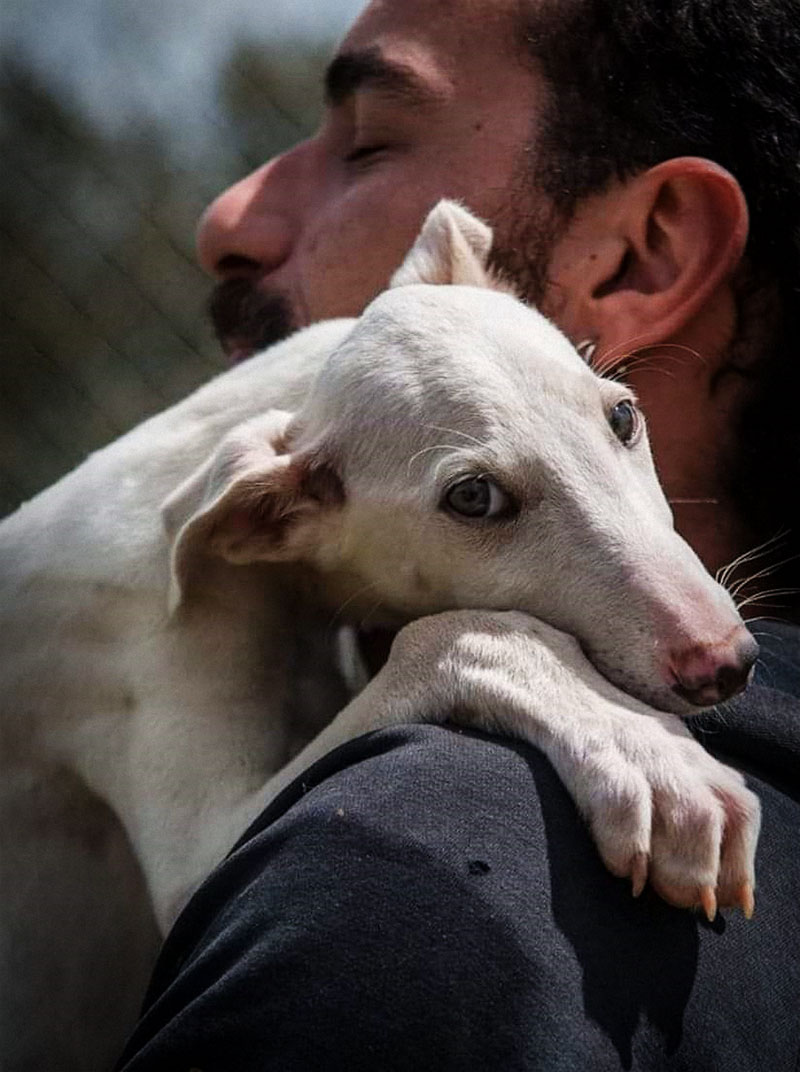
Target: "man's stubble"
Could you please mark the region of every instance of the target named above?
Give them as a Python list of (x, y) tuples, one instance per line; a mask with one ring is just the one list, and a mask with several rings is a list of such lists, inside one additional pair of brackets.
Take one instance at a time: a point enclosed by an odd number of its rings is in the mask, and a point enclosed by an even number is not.
[[(528, 149), (521, 154), (521, 164), (514, 174), (499, 208), (490, 222), (495, 233), (489, 265), (511, 284), (523, 300), (548, 314), (549, 307), (558, 305), (558, 295), (549, 294), (548, 268), (554, 246), (563, 230), (565, 221), (542, 191), (530, 164), (532, 153)], [(226, 353), (247, 355), (265, 349), (296, 331), (301, 325), (296, 322), (290, 301), (278, 288), (261, 285), (249, 276), (221, 281), (214, 288), (208, 302), (208, 312), (216, 335)]]

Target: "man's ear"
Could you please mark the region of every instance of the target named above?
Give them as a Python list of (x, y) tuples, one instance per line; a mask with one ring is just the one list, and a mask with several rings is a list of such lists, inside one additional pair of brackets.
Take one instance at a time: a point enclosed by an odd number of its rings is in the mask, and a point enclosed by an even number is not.
[(437, 285), (460, 284), (482, 286), (492, 286), (493, 279), (487, 268), (487, 262), (493, 239), (492, 229), (455, 201), (441, 200), (429, 213), (413, 246), (400, 267), (389, 282), (391, 287), (413, 284), (430, 284)]
[(289, 451), (286, 437), (292, 415), (277, 410), (273, 412), (241, 425), (225, 438), (214, 453), (162, 505), (162, 517), (171, 545), (170, 612), (174, 611), (184, 598), (195, 567), (204, 557), (217, 556), (233, 564), (293, 561), (312, 555), (319, 545), (325, 514), (343, 503), (343, 486), (333, 467), (319, 456)]
[(632, 349), (674, 339), (705, 307), (719, 287), (735, 271), (746, 245), (749, 213), (738, 181), (723, 168), (706, 159), (686, 157), (668, 160), (588, 201), (577, 211), (573, 226), (554, 254), (548, 275), (564, 302), (557, 312), (563, 329), (573, 337), (586, 336), (599, 340), (601, 351)]

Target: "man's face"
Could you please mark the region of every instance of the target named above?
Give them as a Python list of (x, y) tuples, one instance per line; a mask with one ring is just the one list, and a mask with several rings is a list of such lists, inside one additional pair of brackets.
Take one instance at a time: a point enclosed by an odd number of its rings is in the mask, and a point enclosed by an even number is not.
[[(326, 75), (326, 114), (318, 134), (252, 173), (220, 196), (204, 214), (197, 237), (200, 262), (221, 281), (211, 304), (217, 330), (229, 355), (238, 360), (300, 326), (330, 317), (356, 315), (385, 285), (413, 241), (426, 213), (443, 195), (458, 199), (495, 226), (501, 263), (537, 262), (537, 228), (548, 218), (544, 206), (537, 207), (535, 194), (521, 188), (529, 168), (525, 152), (545, 103), (545, 89), (525, 61), (514, 33), (513, 0), (373, 0), (346, 38)], [(517, 280), (534, 298), (537, 279)], [(514, 251), (521, 241), (525, 244), (524, 258)]]

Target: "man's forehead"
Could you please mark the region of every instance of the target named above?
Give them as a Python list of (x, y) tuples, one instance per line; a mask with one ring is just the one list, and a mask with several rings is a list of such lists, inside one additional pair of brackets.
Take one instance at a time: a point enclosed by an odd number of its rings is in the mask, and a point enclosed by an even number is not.
[(428, 0), (371, 0), (347, 35), (340, 49), (341, 54), (360, 53), (366, 50), (376, 50), (387, 58), (410, 58), (412, 63), (417, 50), (438, 62), (444, 70), (452, 64), (480, 66), (481, 58), (491, 51), (504, 54), (507, 63), (509, 47), (515, 35), (515, 16), (518, 11), (518, 0), (437, 0), (433, 4)]

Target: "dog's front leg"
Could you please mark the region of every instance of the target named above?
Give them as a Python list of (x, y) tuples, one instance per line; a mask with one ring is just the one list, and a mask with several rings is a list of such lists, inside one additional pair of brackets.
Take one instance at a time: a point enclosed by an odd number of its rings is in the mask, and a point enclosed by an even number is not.
[(697, 743), (677, 716), (654, 710), (618, 690), (593, 668), (574, 639), (524, 614), (458, 611), (423, 618), (405, 627), (396, 639), (386, 666), (313, 742), (264, 787), (260, 800), (262, 807), (307, 767), (336, 746), (371, 730), (402, 722), (453, 722), (512, 735), (540, 747), (552, 762), (589, 825), (603, 859), (613, 874), (630, 878), (636, 895), (648, 880), (665, 899), (680, 906), (702, 906), (710, 916), (719, 905), (741, 905), (748, 914), (752, 911), (755, 848), (759, 824), (759, 804), (739, 773), (715, 760)]

